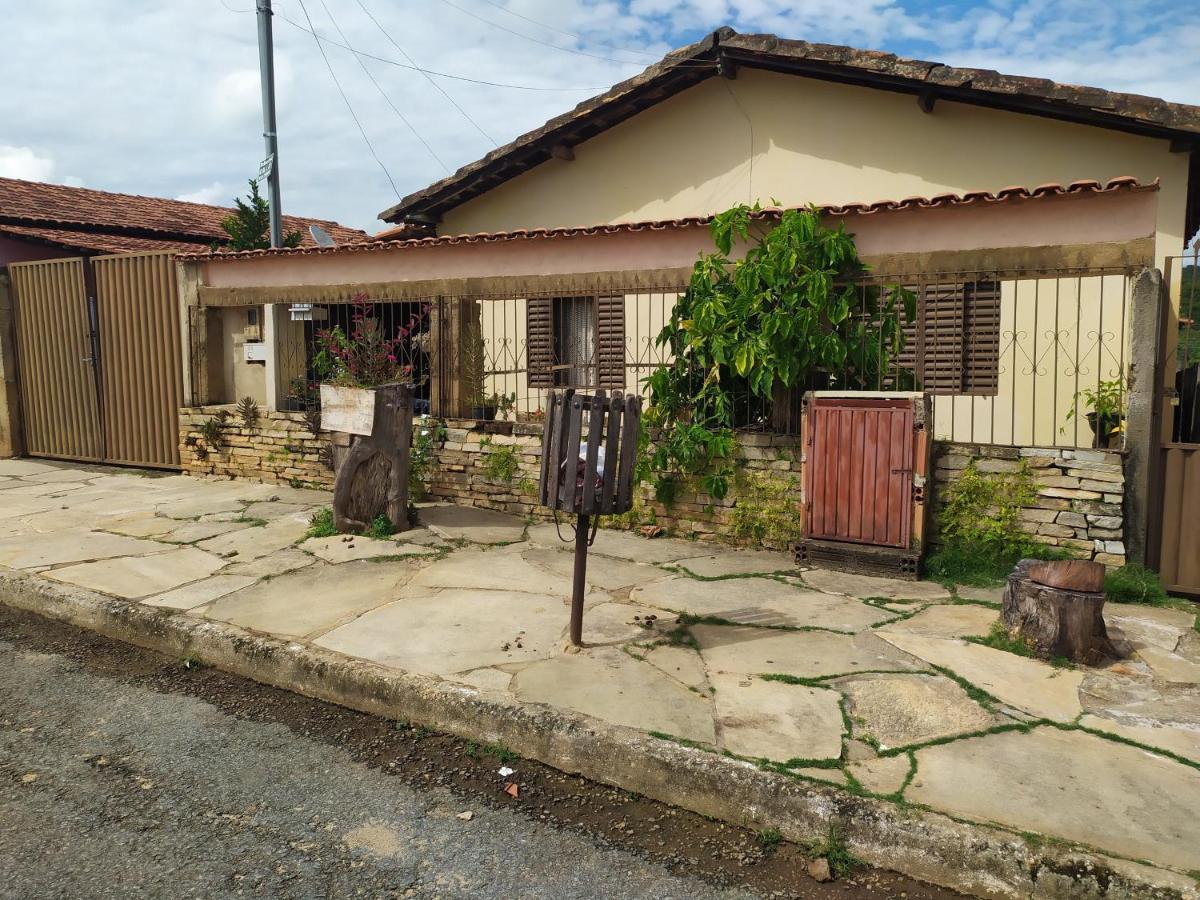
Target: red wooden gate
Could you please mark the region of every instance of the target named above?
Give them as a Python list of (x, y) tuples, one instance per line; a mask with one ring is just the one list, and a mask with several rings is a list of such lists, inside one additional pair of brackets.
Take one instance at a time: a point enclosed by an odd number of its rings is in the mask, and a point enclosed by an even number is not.
[(811, 398), (806, 435), (805, 495), (807, 503), (806, 538), (908, 549), (912, 540), (914, 497), (914, 467), (918, 452), (912, 399), (876, 397), (856, 398), (819, 396)]

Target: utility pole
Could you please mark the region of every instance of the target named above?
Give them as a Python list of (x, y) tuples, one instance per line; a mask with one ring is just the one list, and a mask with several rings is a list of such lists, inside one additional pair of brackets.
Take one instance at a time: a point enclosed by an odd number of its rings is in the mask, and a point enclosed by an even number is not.
[(256, 0), (264, 135), (266, 154), (270, 232), (270, 241), (273, 248), (282, 247), (282, 234), (278, 148), (276, 121), (271, 0)]

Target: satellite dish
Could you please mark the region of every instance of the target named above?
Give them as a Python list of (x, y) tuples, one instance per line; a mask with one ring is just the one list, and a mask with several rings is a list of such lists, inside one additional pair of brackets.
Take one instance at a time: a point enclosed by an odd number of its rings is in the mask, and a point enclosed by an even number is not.
[(314, 224), (309, 226), (310, 233), (315, 243), (320, 247), (330, 248), (336, 246), (336, 241), (323, 229), (319, 226)]

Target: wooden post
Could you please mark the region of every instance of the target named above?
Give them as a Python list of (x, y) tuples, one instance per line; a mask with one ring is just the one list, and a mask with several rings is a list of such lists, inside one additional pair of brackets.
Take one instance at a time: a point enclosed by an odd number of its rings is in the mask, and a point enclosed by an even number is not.
[(576, 525), (572, 600), (569, 633), (571, 643), (576, 646), (582, 646), (582, 622), (586, 584), (586, 572), (589, 524), (589, 515), (583, 514), (578, 517)]
[(370, 434), (355, 436), (338, 469), (335, 478), (333, 508), (335, 528), (342, 533), (366, 530), (377, 515), (386, 514), (396, 531), (405, 531), (409, 526), (407, 511), (412, 427), (412, 385), (391, 384), (374, 388), (374, 414)]

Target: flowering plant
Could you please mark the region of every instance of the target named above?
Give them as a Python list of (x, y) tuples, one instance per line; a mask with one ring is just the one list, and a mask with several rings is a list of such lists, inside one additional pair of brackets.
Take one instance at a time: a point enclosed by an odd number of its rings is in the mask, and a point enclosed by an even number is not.
[(400, 363), (398, 357), (408, 339), (417, 329), (422, 314), (414, 314), (406, 325), (399, 328), (394, 338), (385, 336), (381, 322), (375, 317), (374, 308), (365, 293), (354, 294), (352, 304), (351, 329), (348, 335), (340, 326), (317, 332), (318, 350), (313, 360), (313, 370), (321, 381), (342, 386), (367, 388), (410, 379), (413, 365)]

